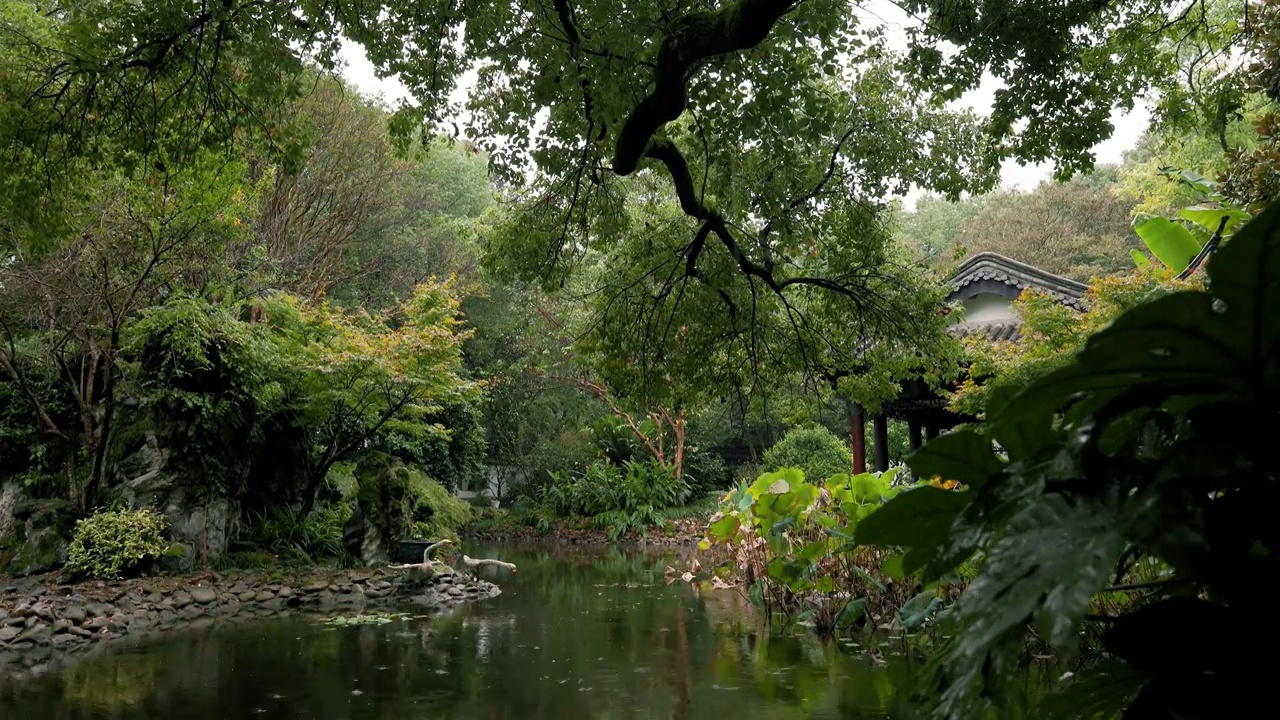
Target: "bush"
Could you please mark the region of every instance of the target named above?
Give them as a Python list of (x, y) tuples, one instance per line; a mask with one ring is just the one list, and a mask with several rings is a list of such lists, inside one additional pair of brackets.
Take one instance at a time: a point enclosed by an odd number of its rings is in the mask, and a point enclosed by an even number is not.
[(160, 558), (168, 544), (161, 538), (167, 524), (163, 516), (149, 509), (132, 511), (101, 512), (77, 522), (68, 554), (67, 569), (73, 572), (83, 572), (96, 579), (113, 580), (138, 570), (144, 563)]
[(696, 452), (685, 460), (685, 473), (695, 494), (704, 494), (711, 491), (724, 489), (729, 485), (731, 476), (727, 464), (720, 455), (709, 452)]
[(818, 482), (832, 476), (851, 473), (853, 460), (849, 449), (841, 440), (824, 427), (814, 425), (792, 429), (777, 443), (765, 453), (762, 465), (763, 472), (773, 472), (792, 467), (801, 469), (810, 481)]
[(349, 501), (317, 505), (306, 518), (289, 508), (285, 508), (270, 516), (259, 516), (253, 519), (244, 533), (244, 538), (272, 552), (279, 553), (293, 552), (315, 559), (326, 557), (339, 559), (343, 554), (343, 528), (353, 509), (353, 503)]
[(411, 525), (411, 534), (420, 538), (437, 539), (448, 538), (458, 540), (458, 529), (472, 519), (473, 513), (471, 506), (467, 501), (454, 495), (440, 483), (415, 470), (410, 470), (410, 486), (413, 521)]

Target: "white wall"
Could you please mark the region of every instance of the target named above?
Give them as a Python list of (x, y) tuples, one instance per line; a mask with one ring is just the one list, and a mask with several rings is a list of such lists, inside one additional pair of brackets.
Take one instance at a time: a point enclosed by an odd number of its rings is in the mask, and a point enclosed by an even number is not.
[(1011, 308), (1011, 300), (992, 293), (981, 293), (962, 302), (965, 308), (965, 322), (986, 322), (1016, 319), (1016, 315)]

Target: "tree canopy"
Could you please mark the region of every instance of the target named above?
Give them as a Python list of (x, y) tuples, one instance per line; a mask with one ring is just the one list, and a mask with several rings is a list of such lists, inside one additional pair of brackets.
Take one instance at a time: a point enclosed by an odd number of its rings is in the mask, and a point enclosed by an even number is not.
[[(343, 36), (362, 44), (379, 72), (398, 75), (414, 95), (391, 123), (397, 138), (415, 137), (422, 123), (468, 135), (485, 151), (516, 212), (490, 238), (489, 251), (511, 275), (575, 288), (598, 299), (589, 328), (607, 363), (638, 369), (629, 384), (644, 396), (670, 393), (673, 385), (657, 367), (689, 360), (675, 381), (684, 390), (744, 382), (765, 365), (831, 376), (857, 375), (869, 366), (867, 348), (896, 357), (894, 375), (916, 370), (915, 348), (938, 345), (942, 324), (928, 321), (919, 273), (891, 250), (883, 219), (886, 198), (914, 186), (952, 195), (991, 188), (1001, 160), (1053, 161), (1064, 176), (1091, 166), (1090, 146), (1109, 134), (1112, 109), (1128, 106), (1143, 87), (1176, 87), (1180, 45), (1150, 41), (1167, 36), (1214, 43), (1203, 12), (1163, 0), (967, 2), (908, 1), (900, 6), (915, 18), (904, 52), (893, 51), (883, 21), (841, 0), (741, 0), (717, 4), (608, 1), (491, 5), (399, 1), (362, 4), (233, 0), (212, 4), (167, 0), (137, 5), (100, 1), (64, 6), (6, 0), (2, 35), (18, 70), (6, 79), (5, 99), (31, 108), (9, 132), (9, 151), (44, 171), (6, 174), (8, 186), (48, 183), (76, 163), (104, 161), (104, 142), (127, 149), (113, 160), (127, 165), (178, 162), (193, 150), (250, 135), (288, 157), (295, 153), (282, 108), (308, 84), (307, 64), (333, 68)], [(986, 74), (1003, 83), (988, 117), (948, 106)], [(469, 70), (477, 81), (466, 102), (453, 103), (451, 92)], [(726, 348), (710, 374), (702, 372), (712, 348)], [(718, 319), (695, 332), (689, 318)]]

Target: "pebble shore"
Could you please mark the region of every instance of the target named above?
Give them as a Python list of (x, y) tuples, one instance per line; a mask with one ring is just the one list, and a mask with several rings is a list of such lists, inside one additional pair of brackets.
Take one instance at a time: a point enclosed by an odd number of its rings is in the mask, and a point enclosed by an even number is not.
[(279, 573), (225, 575), (213, 572), (187, 577), (165, 577), (109, 583), (96, 582), (66, 585), (32, 583), (5, 586), (0, 578), (0, 673), (18, 669), (37, 671), (68, 656), (120, 638), (157, 634), (239, 618), (248, 619), (301, 612), (334, 614), (359, 611), (368, 607), (409, 606), (423, 614), (442, 612), (461, 603), (493, 597), (501, 592), (497, 585), (446, 569), (432, 573), (411, 575), (399, 569), (323, 570), (296, 572), (285, 578)]

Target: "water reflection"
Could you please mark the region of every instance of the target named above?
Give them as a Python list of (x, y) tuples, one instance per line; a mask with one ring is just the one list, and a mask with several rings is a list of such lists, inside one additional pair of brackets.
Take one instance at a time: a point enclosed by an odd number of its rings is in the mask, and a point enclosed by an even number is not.
[(520, 574), (500, 578), (505, 594), (439, 619), (330, 629), (313, 619), (299, 617), (188, 634), (88, 658), (61, 672), (25, 681), (0, 681), (0, 717), (28, 719), (165, 718), (200, 720), (262, 718), (537, 720), (660, 718), (906, 718), (901, 699), (912, 669), (904, 659), (878, 664), (863, 659), (857, 648), (815, 641), (799, 630), (764, 632), (735, 593), (701, 593), (683, 583), (664, 585), (661, 570), (668, 563), (683, 567), (680, 558), (607, 549), (556, 551), (503, 549), (491, 553), (518, 563)]

